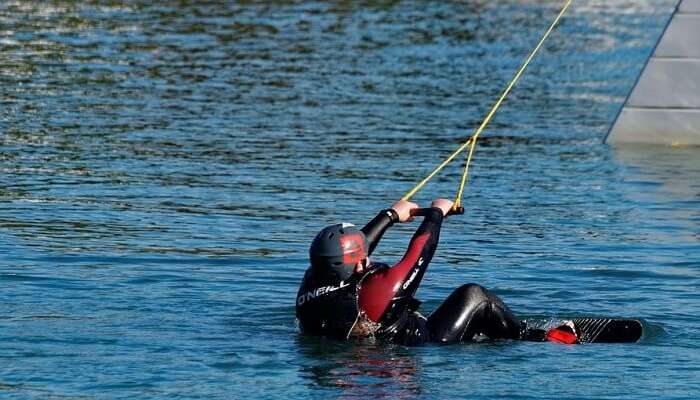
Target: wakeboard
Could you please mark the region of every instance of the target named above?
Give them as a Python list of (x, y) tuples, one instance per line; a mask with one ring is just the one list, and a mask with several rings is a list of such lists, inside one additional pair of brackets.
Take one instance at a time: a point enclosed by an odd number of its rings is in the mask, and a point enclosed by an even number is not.
[(639, 341), (643, 334), (643, 326), (641, 321), (633, 319), (592, 318), (576, 318), (572, 320), (575, 327), (579, 343), (633, 343)]
[(610, 318), (574, 318), (565, 320), (551, 329), (533, 328), (529, 327), (522, 332), (521, 340), (530, 341), (551, 341), (570, 344), (579, 343), (634, 343), (640, 340), (643, 334), (643, 325), (641, 321), (634, 319)]

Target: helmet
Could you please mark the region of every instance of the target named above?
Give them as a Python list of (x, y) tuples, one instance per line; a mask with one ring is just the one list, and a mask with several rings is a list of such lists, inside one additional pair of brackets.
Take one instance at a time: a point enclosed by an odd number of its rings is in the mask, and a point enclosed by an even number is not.
[(312, 243), (309, 251), (312, 268), (323, 274), (334, 274), (339, 280), (344, 280), (351, 276), (355, 267), (358, 262), (367, 257), (367, 245), (365, 235), (352, 224), (347, 223), (343, 223), (326, 227), (317, 234)]

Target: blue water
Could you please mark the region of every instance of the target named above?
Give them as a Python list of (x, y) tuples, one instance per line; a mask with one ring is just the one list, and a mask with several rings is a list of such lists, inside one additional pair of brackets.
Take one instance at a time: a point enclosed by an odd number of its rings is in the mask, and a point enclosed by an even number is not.
[[(673, 0), (616, 2), (578, 1), (496, 116), (479, 145), (465, 198), (467, 214), (447, 220), (438, 251), (418, 294), (426, 315), (459, 284), (476, 281), (498, 293), (519, 316), (541, 321), (577, 314), (643, 318), (647, 335), (639, 344), (570, 346), (516, 342), (411, 348), (349, 344), (299, 337), (294, 318), (294, 297), (307, 262), (307, 245), (319, 228), (340, 220), (362, 224), (407, 191), (474, 129), (559, 7), (559, 2), (240, 2), (167, 2), (169, 6), (129, 2), (21, 1), (0, 4), (0, 398), (38, 398), (565, 398), (686, 399), (700, 395), (700, 162), (697, 148), (608, 146), (601, 142), (673, 7)], [(400, 257), (415, 224), (390, 230), (375, 256), (389, 263)], [(423, 204), (438, 196), (454, 196), (460, 171), (455, 164), (416, 197)]]

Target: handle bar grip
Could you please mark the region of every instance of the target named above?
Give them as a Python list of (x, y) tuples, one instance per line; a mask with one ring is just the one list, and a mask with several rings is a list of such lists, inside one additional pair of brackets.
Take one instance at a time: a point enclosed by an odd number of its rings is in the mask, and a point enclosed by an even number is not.
[[(413, 216), (425, 216), (432, 209), (430, 208), (416, 208), (410, 210), (410, 215)], [(447, 216), (454, 215), (461, 215), (465, 213), (464, 207), (460, 206), (459, 207), (453, 208), (448, 212)]]

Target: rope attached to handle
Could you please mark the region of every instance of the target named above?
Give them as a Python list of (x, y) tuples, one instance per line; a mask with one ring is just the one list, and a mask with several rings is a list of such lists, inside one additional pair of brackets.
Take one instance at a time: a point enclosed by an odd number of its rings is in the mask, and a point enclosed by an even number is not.
[(466, 181), (468, 176), (468, 172), (478, 137), (491, 120), (499, 107), (517, 82), (533, 58), (539, 51), (545, 41), (563, 16), (573, 0), (567, 0), (559, 13), (544, 34), (534, 49), (530, 53), (491, 110), (473, 135), (470, 139), (471, 145), (458, 191), (454, 203), (456, 207), (461, 206), (461, 199)]

